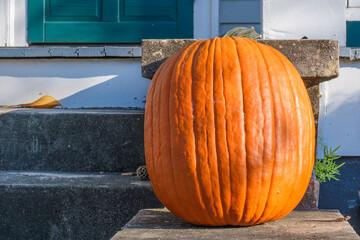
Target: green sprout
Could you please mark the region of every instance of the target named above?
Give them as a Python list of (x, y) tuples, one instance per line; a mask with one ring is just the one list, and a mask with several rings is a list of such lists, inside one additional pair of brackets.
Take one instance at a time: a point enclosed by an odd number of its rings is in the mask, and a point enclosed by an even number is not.
[(320, 143), (321, 147), (322, 145), (324, 149), (324, 158), (322, 159), (316, 159), (315, 166), (315, 171), (316, 177), (320, 184), (321, 183), (328, 181), (326, 180), (330, 181), (332, 179), (339, 181), (340, 180), (334, 176), (339, 175), (340, 175), (339, 168), (343, 166), (346, 163), (343, 163), (339, 165), (336, 164), (334, 160), (338, 160), (341, 156), (339, 156), (335, 155), (335, 152), (341, 147), (339, 146), (333, 150), (332, 150), (331, 146), (330, 149), (326, 146)]

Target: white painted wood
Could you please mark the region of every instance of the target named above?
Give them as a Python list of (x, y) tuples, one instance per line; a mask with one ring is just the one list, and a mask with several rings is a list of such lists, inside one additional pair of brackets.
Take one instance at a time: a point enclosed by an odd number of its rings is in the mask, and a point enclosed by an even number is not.
[(239, 26), (244, 27), (249, 27), (253, 26), (257, 32), (262, 33), (262, 24), (261, 26), (262, 18), (262, 0), (220, 0), (219, 11), (219, 34), (222, 35), (231, 29)]
[(10, 21), (9, 26), (9, 46), (27, 46), (27, 0), (8, 0), (9, 2), (9, 10), (10, 18), (9, 16)]
[(348, 7), (360, 7), (360, 0), (348, 0)]
[(9, 36), (9, 0), (0, 0), (0, 47), (7, 46), (8, 46)]
[(25, 59), (21, 60), (7, 59), (1, 59), (0, 64), (0, 105), (13, 105), (23, 103), (31, 102), (44, 95), (51, 95), (60, 101), (65, 108), (116, 107), (129, 107), (144, 108), (147, 90), (151, 80), (147, 79), (141, 77), (141, 64), (140, 59), (83, 59), (79, 60), (63, 59)]
[(27, 46), (26, 38), (27, 32), (26, 34), (27, 24), (27, 0), (0, 0), (0, 47), (9, 46)]
[(261, 21), (261, 0), (239, 0), (235, 1), (223, 0), (220, 3), (219, 12), (220, 10), (219, 17), (219, 22), (222, 23), (243, 23), (241, 24), (252, 23), (259, 24)]
[[(318, 127), (317, 132), (318, 136), (317, 138), (317, 142), (318, 146), (322, 144), (327, 144), (326, 118), (326, 114), (327, 108), (326, 109), (327, 101), (326, 102), (327, 96), (326, 94), (327, 90), (327, 85), (324, 83), (320, 83), (320, 92), (319, 111)], [(317, 146), (316, 153), (317, 158), (323, 158), (323, 149), (320, 147), (318, 147)]]
[(211, 0), (211, 12), (212, 10), (211, 19), (211, 37), (219, 36), (219, 0)]
[(346, 1), (344, 0), (272, 0), (263, 0), (263, 35), (265, 39), (298, 39), (306, 36), (311, 39), (338, 39), (340, 46), (345, 46), (346, 40), (346, 19), (345, 17)]
[(349, 21), (360, 21), (360, 7), (358, 8), (347, 8), (346, 11), (346, 20)]
[(341, 60), (340, 65), (340, 73), (338, 78), (322, 83), (321, 84), (321, 92), (322, 96), (320, 100), (320, 112), (318, 136), (322, 140), (323, 144), (333, 148), (341, 145), (341, 147), (337, 153), (343, 156), (360, 156), (360, 83), (359, 79), (360, 73), (360, 61)]
[(206, 1), (202, 0), (194, 1), (194, 38), (199, 39), (208, 39), (219, 35), (219, 0), (212, 0)]

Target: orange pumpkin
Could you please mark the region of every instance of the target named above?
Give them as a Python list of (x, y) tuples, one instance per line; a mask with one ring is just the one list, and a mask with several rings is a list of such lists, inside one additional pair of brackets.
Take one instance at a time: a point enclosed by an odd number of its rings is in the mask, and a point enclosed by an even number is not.
[(189, 223), (213, 226), (234, 225), (247, 226), (280, 219), (289, 213), (301, 200), (307, 188), (312, 172), (314, 160), (315, 134), (314, 123), (311, 105), (306, 89), (298, 72), (285, 56), (273, 48), (249, 39), (233, 37), (225, 37), (195, 42), (167, 59), (156, 72), (148, 92), (145, 114), (145, 151), (146, 163), (153, 188), (160, 201), (172, 212)]

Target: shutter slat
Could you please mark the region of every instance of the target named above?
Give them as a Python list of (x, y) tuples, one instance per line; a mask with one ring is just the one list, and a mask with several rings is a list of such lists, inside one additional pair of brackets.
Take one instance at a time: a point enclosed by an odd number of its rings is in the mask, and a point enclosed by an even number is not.
[(29, 14), (29, 43), (36, 43), (46, 42), (59, 43), (106, 43), (129, 42), (139, 42), (143, 39), (150, 38), (191, 38), (193, 35), (193, 0), (32, 0), (28, 2)]

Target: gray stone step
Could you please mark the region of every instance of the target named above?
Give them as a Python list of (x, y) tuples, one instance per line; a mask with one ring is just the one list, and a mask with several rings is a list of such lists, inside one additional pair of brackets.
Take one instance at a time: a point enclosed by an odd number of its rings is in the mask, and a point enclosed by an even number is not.
[(134, 171), (139, 165), (144, 165), (143, 128), (144, 110), (112, 110), (80, 109), (76, 110), (64, 109), (26, 109), (16, 108), (14, 109), (1, 109), (0, 114), (0, 170), (25, 170), (87, 172), (97, 172), (101, 171), (110, 172)]
[(21, 172), (1, 172), (0, 177), (0, 239), (4, 240), (23, 239), (109, 239), (129, 220), (142, 208), (157, 207), (162, 206), (152, 191), (150, 182), (140, 181), (135, 177), (123, 176), (118, 173), (111, 173), (99, 174), (95, 173)]

